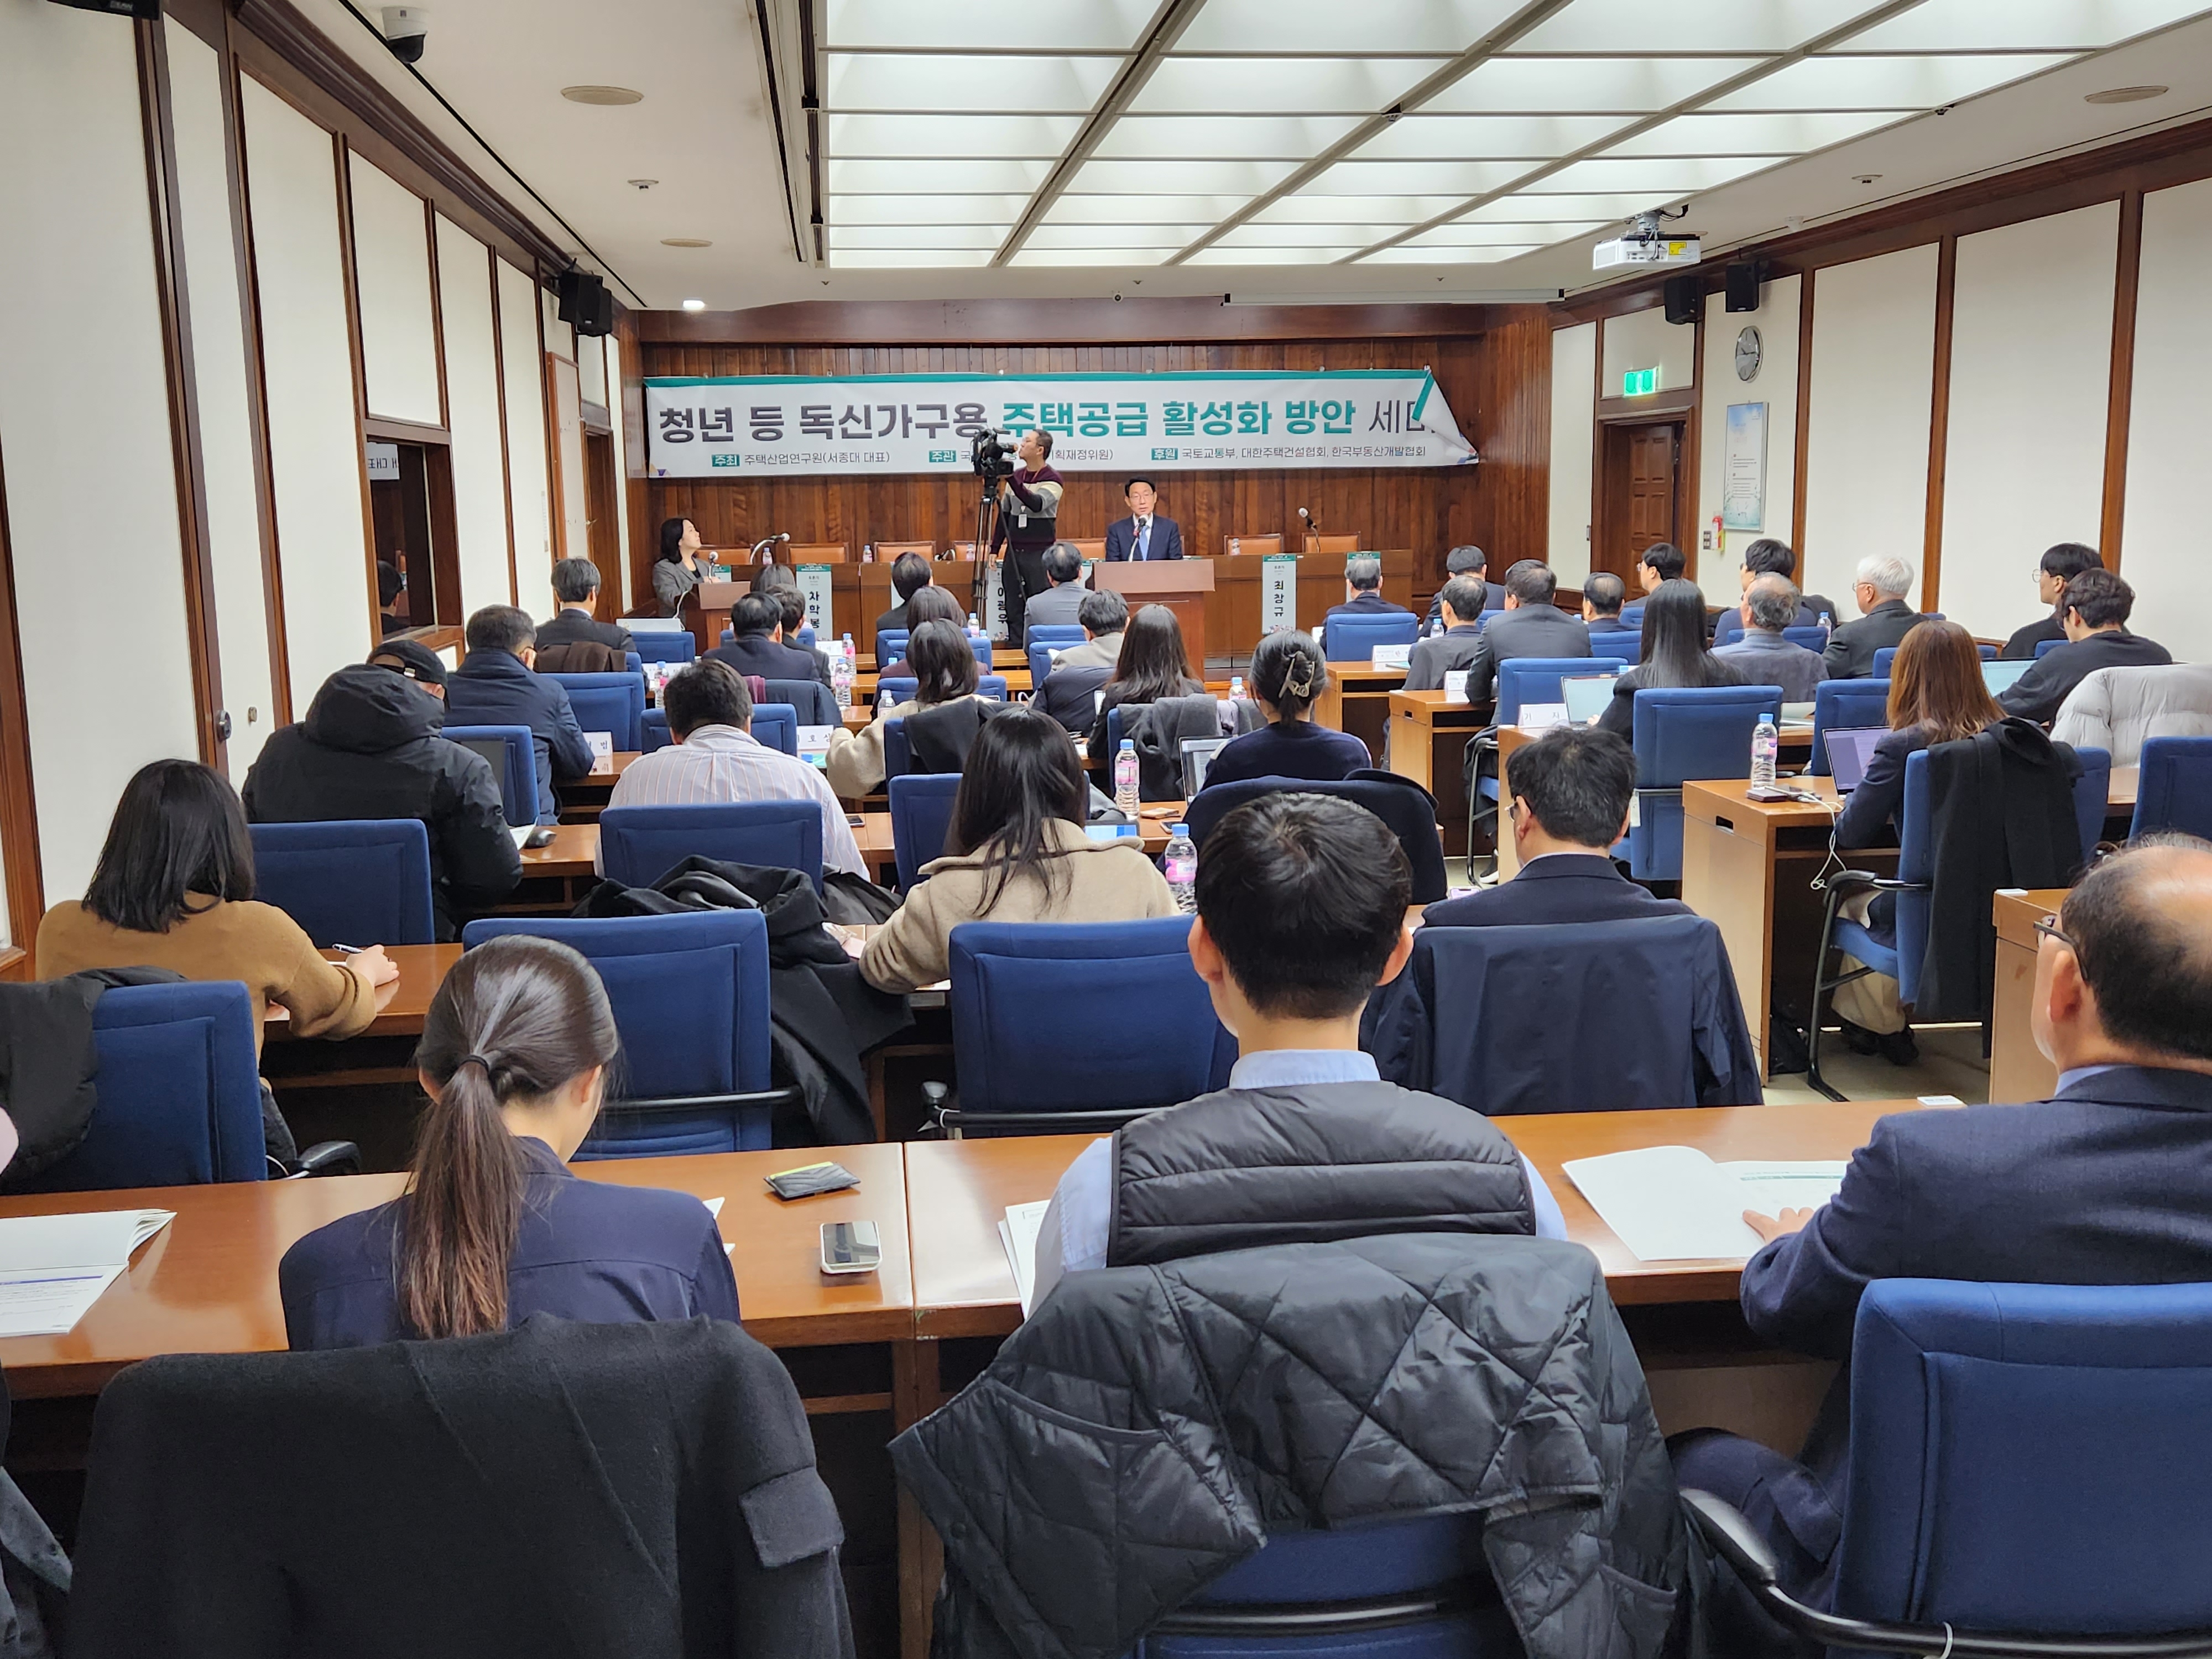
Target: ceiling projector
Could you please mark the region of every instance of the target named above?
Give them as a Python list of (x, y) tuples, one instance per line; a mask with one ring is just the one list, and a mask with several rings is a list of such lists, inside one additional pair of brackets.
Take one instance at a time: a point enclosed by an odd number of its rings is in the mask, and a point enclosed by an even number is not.
[[(1625, 267), (1644, 267), (1698, 264), (1701, 256), (1701, 240), (1694, 234), (1668, 235), (1660, 228), (1662, 213), (1654, 211), (1636, 216), (1632, 229), (1622, 236), (1596, 244), (1593, 251), (1593, 269), (1598, 270)], [(1683, 208), (1672, 216), (1683, 216), (1687, 211)]]

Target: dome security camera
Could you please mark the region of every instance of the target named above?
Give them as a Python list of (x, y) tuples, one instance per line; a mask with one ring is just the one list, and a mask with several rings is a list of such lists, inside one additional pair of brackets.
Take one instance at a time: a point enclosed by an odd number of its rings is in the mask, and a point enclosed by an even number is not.
[(422, 60), (427, 43), (428, 23), (427, 9), (420, 6), (390, 5), (381, 8), (380, 19), (386, 46), (400, 62), (411, 65)]

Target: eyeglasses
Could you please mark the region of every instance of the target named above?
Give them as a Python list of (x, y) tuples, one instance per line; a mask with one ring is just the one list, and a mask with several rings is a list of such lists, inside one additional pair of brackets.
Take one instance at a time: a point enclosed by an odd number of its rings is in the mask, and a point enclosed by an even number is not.
[(2048, 937), (2070, 950), (2075, 949), (2075, 942), (2057, 927), (2058, 918), (2056, 914), (2048, 914), (2034, 923), (2034, 930), (2039, 936)]
[(1516, 797), (1511, 799), (1507, 808), (1507, 815), (1510, 821), (1517, 825), (1521, 819), (1522, 812), (1522, 807), (1520, 799)]

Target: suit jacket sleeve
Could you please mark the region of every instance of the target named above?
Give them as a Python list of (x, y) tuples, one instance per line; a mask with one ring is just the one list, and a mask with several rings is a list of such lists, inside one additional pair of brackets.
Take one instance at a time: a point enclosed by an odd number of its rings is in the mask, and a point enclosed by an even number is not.
[(1882, 1119), (1849, 1164), (1838, 1196), (1816, 1212), (1803, 1229), (1764, 1247), (1746, 1266), (1740, 1285), (1742, 1312), (1752, 1331), (1770, 1342), (1819, 1358), (1848, 1358), (1858, 1303), (1869, 1282), (1901, 1272), (1900, 1163), (1891, 1119)]
[(1823, 661), (1830, 678), (1841, 678), (1855, 677), (1852, 666), (1853, 650), (1844, 629), (1840, 628), (1832, 632), (1823, 652)]
[(1599, 728), (1611, 732), (1625, 741), (1633, 743), (1633, 698), (1635, 688), (1629, 674), (1624, 673), (1616, 679), (1612, 699), (1601, 712), (1598, 723)]
[(1126, 562), (1131, 550), (1130, 544), (1123, 536), (1121, 521), (1116, 521), (1108, 526), (1105, 537), (1105, 559), (1109, 562)]
[(1479, 703), (1491, 701), (1494, 695), (1497, 661), (1488, 638), (1486, 635), (1478, 638), (1474, 653), (1468, 662), (1468, 696), (1470, 702)]
[(1409, 691), (1440, 689), (1443, 684), (1442, 652), (1433, 648), (1431, 641), (1425, 639), (1415, 645), (1410, 657), (1407, 674), (1403, 689)]
[(1877, 744), (1858, 787), (1853, 791), (1834, 828), (1837, 847), (1850, 848), (1879, 846), (1893, 817), (1901, 810), (1905, 762), (1914, 750), (1911, 744), (1886, 738)]
[(557, 781), (572, 781), (591, 772), (593, 758), (592, 749), (575, 717), (566, 688), (556, 684), (551, 686), (555, 692), (554, 729), (549, 735), (553, 774)]
[(1165, 548), (1163, 556), (1169, 559), (1182, 559), (1185, 555), (1179, 523), (1172, 520), (1156, 520), (1156, 524), (1164, 532)]
[(2065, 681), (2063, 667), (2054, 662), (2059, 653), (2055, 652), (2037, 661), (1996, 699), (2006, 714), (2045, 724), (2054, 718), (2070, 685)]

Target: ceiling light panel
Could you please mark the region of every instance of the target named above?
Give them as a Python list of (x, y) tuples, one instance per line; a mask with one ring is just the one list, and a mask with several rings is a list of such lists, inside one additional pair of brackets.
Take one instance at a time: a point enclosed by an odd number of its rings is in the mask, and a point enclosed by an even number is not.
[(1364, 244), (1349, 244), (1328, 248), (1237, 248), (1209, 247), (1191, 257), (1185, 264), (1205, 265), (1324, 265), (1360, 252)]
[(1395, 52), (1458, 53), (1495, 28), (1519, 8), (1519, 0), (1362, 0), (1358, 5), (1345, 5), (1341, 0), (1209, 0), (1177, 42), (1177, 51), (1243, 53), (1261, 42), (1269, 52), (1352, 54), (1374, 51), (1381, 42)]
[(1226, 233), (1214, 246), (1224, 247), (1322, 247), (1334, 246), (1367, 246), (1401, 234), (1406, 227), (1401, 224), (1381, 225), (1347, 222), (1314, 224), (1248, 222)]
[(1281, 198), (1261, 209), (1255, 216), (1256, 222), (1338, 223), (1354, 213), (1363, 222), (1378, 224), (1411, 225), (1453, 212), (1467, 200), (1465, 194), (1412, 197), (1369, 197), (1352, 202), (1343, 197), (1297, 194)]
[(1298, 163), (1291, 161), (1211, 160), (1092, 160), (1079, 168), (1066, 188), (1073, 194), (1197, 194), (1249, 196), (1270, 188), (1294, 171)]
[(1690, 114), (1675, 118), (1607, 151), (1613, 156), (1700, 156), (1796, 155), (1845, 141), (1917, 112), (1890, 111), (1748, 114)]
[(1369, 195), (1391, 191), (1465, 198), (1509, 186), (1524, 176), (1536, 165), (1528, 160), (1474, 161), (1340, 161), (1300, 191), (1303, 195)]
[(1030, 192), (1043, 181), (1054, 163), (1042, 158), (884, 159), (848, 160), (831, 157), (825, 166), (825, 191), (830, 195), (921, 192), (970, 194)]
[(1745, 71), (1743, 58), (1503, 58), (1485, 62), (1423, 106), (1424, 113), (1512, 113), (1566, 114), (1589, 112), (1647, 113), (1668, 108)]
[(990, 250), (941, 250), (909, 247), (900, 249), (831, 249), (827, 261), (833, 269), (975, 268), (988, 265), (993, 255)]
[(1726, 4), (1665, 4), (1649, 0), (1575, 0), (1516, 42), (1507, 50), (1537, 53), (1651, 52), (1768, 53), (1792, 49), (1872, 9), (1874, 0), (1731, 0)]
[(1027, 209), (1029, 198), (1023, 196), (990, 195), (858, 195), (836, 198), (829, 215), (842, 224), (905, 225), (913, 223), (1011, 225)]
[(828, 246), (833, 249), (963, 249), (996, 252), (1011, 226), (918, 225), (870, 225), (853, 226), (833, 223), (824, 227)]
[(1956, 56), (1858, 57), (1829, 55), (1801, 60), (1715, 101), (1715, 111), (1917, 109), (1941, 107), (2066, 61), (2063, 55), (1978, 54)]
[(1925, 0), (1924, 3), (1850, 39), (1844, 44), (1850, 51), (1938, 52), (1960, 50), (2082, 50), (2100, 48), (2204, 12), (2197, 0)]
[(1101, 159), (1185, 158), (1240, 158), (1304, 161), (1351, 132), (1361, 118), (1350, 113), (1331, 116), (1123, 116), (1108, 132), (1094, 154)]
[(1631, 117), (1617, 115), (1552, 116), (1535, 115), (1436, 116), (1417, 112), (1392, 124), (1354, 154), (1358, 160), (1419, 160), (1551, 159), (1596, 143), (1631, 124)]
[(1123, 246), (1163, 246), (1176, 252), (1209, 232), (1212, 224), (1164, 224), (1152, 222), (1104, 225), (1055, 223), (1041, 224), (1032, 229), (1024, 246), (1040, 250), (1076, 250)]
[(830, 52), (827, 102), (833, 110), (959, 112), (973, 108), (981, 94), (995, 107), (1016, 113), (1087, 113), (1121, 68), (1121, 58), (1082, 57), (963, 56), (937, 54), (856, 54)]
[(825, 40), (830, 48), (861, 47), (951, 51), (1026, 48), (1049, 51), (1132, 50), (1155, 9), (1154, 0), (1028, 0), (1018, 7), (978, 7), (915, 3), (915, 0), (826, 0)]
[(1407, 91), (1448, 60), (1441, 58), (1371, 59), (1335, 58), (1189, 58), (1177, 56), (1162, 61), (1131, 108), (1138, 113), (1272, 113), (1289, 110), (1328, 113), (1371, 114), (1395, 104)]
[(1612, 223), (1654, 206), (1654, 199), (1644, 194), (1549, 194), (1521, 191), (1475, 209), (1457, 222), (1496, 223), (1591, 221)]
[(1547, 246), (1610, 228), (1618, 221), (1594, 221), (1548, 222), (1523, 221), (1490, 222), (1462, 219), (1438, 227), (1414, 239), (1421, 244), (1468, 247), (1522, 244)]
[(1376, 251), (1357, 263), (1364, 264), (1493, 264), (1538, 251), (1539, 244), (1490, 247), (1457, 247), (1407, 243)]
[(1175, 256), (1187, 242), (1170, 246), (1147, 247), (1115, 247), (1087, 250), (1040, 247), (1032, 243), (1013, 256), (1010, 263), (1018, 266), (1031, 266), (1121, 269), (1158, 266)]
[(1073, 114), (1050, 116), (856, 114), (832, 112), (827, 116), (826, 149), (830, 155), (847, 157), (999, 156), (1056, 158), (1080, 129), (1084, 117)]
[(1224, 196), (1063, 195), (1047, 213), (1044, 222), (1068, 224), (1144, 224), (1158, 222), (1202, 223), (1210, 227), (1244, 206), (1249, 197)]
[(1581, 161), (1524, 188), (1522, 194), (1617, 194), (1642, 196), (1652, 204), (1696, 194), (1778, 164), (1774, 157), (1704, 157), (1700, 158), (1598, 158)]

